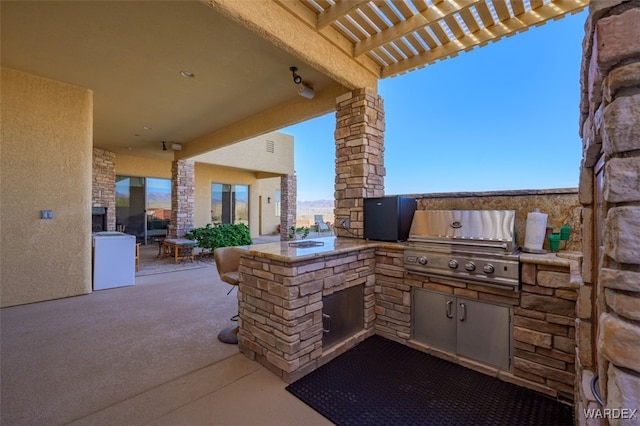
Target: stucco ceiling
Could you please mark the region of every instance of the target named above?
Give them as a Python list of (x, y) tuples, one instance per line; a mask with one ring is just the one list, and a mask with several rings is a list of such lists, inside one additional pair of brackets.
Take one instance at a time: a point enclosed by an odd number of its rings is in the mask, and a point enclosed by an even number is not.
[[(94, 95), (94, 146), (118, 153), (173, 159), (172, 150), (162, 151), (162, 141), (184, 144), (183, 156), (194, 155), (332, 110), (336, 94), (381, 78), (397, 75), (501, 38), (582, 9), (589, 0), (422, 0), (400, 1), (266, 0), (138, 1), (0, 1), (2, 66), (90, 89)], [(316, 97), (311, 100), (300, 98), (288, 67), (298, 66), (300, 75), (315, 88)], [(195, 74), (193, 78), (180, 76), (183, 70)]]
[[(293, 65), (299, 66), (299, 73), (320, 92), (331, 80), (282, 50), (217, 13), (206, 4), (195, 1), (60, 1), (1, 1), (1, 57), (3, 66), (90, 89), (94, 92), (94, 145), (118, 153), (171, 158), (171, 151), (162, 152), (161, 141), (185, 143), (232, 123), (243, 117), (254, 115), (297, 97), (297, 90), (288, 68)], [(181, 77), (180, 71), (192, 71), (194, 78)]]

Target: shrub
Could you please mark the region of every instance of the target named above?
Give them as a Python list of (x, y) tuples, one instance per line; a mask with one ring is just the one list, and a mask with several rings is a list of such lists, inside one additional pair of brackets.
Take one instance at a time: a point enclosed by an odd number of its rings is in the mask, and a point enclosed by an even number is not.
[(288, 235), (288, 239), (296, 239), (297, 234), (298, 235), (303, 239), (304, 239), (309, 235), (310, 229), (309, 227), (299, 227), (297, 228), (293, 226), (291, 226)]
[(212, 251), (216, 248), (221, 247), (247, 245), (254, 243), (250, 237), (249, 228), (244, 224), (220, 224), (213, 226), (208, 223), (205, 227), (195, 228), (184, 235), (185, 238), (197, 241), (198, 247)]

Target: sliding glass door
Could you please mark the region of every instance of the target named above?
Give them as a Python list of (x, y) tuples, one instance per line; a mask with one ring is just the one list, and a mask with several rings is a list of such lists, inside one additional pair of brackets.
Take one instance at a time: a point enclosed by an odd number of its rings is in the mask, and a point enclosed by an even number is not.
[(214, 224), (227, 223), (229, 224), (242, 223), (249, 225), (249, 185), (243, 185), (213, 183), (211, 190), (211, 222)]
[(166, 231), (171, 219), (171, 179), (146, 178), (146, 230), (145, 243), (153, 242), (157, 238), (164, 238), (166, 235)]
[(116, 229), (129, 234), (136, 236), (138, 242), (145, 243), (153, 242), (155, 238), (164, 237), (171, 217), (171, 179), (165, 179), (125, 176), (116, 176)]
[(121, 176), (116, 176), (116, 230), (136, 236), (139, 243), (144, 238), (145, 224), (145, 185), (143, 177)]

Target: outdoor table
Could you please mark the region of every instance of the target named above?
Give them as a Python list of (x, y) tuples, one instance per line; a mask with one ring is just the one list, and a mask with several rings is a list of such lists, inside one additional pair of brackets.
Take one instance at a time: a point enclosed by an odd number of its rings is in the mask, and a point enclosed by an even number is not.
[(178, 238), (176, 239), (165, 239), (162, 244), (162, 259), (169, 255), (174, 257), (174, 261), (177, 265), (178, 260), (184, 261), (186, 259), (190, 259), (193, 263), (194, 259), (193, 250), (196, 246), (196, 242), (192, 240)]

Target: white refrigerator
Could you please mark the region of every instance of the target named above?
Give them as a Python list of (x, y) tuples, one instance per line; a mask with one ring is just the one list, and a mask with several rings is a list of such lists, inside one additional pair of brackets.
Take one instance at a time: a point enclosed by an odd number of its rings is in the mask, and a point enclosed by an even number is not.
[(118, 232), (98, 232), (93, 235), (93, 290), (99, 290), (134, 285), (135, 281), (135, 260), (136, 240), (135, 236)]

